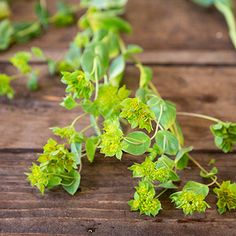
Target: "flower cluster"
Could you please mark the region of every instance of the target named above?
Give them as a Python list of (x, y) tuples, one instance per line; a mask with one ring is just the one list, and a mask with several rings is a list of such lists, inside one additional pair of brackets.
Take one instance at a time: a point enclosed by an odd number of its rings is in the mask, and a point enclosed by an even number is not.
[(215, 143), (217, 147), (226, 153), (232, 151), (233, 149), (233, 147), (236, 143), (236, 123), (226, 122), (222, 122), (215, 124), (210, 127), (211, 131), (215, 137)]
[(47, 144), (44, 147), (44, 152), (39, 156), (38, 161), (40, 165), (33, 164), (30, 169), (31, 173), (27, 173), (28, 177), (27, 178), (30, 182), (32, 186), (36, 186), (40, 191), (40, 192), (44, 194), (45, 188), (51, 188), (60, 185), (64, 186), (63, 187), (68, 193), (73, 194), (77, 191), (79, 185), (80, 175), (76, 172), (77, 167), (75, 155), (67, 150), (63, 144), (58, 144), (54, 139), (49, 139)]
[(90, 81), (85, 75), (83, 71), (77, 70), (78, 71), (70, 72), (62, 72), (63, 76), (61, 80), (63, 83), (67, 85), (66, 92), (72, 94), (73, 98), (79, 99), (83, 98), (87, 99), (90, 98), (94, 90), (94, 86), (93, 85)]
[(130, 123), (132, 128), (134, 128), (138, 127), (142, 129), (146, 129), (149, 133), (152, 129), (152, 125), (151, 122), (155, 119), (155, 115), (154, 114), (146, 104), (142, 102), (137, 98), (127, 98), (121, 103), (122, 107), (122, 111), (120, 115), (122, 117), (126, 119)]
[(120, 125), (118, 121), (116, 120), (107, 120), (104, 125), (104, 132), (101, 136), (101, 140), (100, 149), (101, 153), (105, 154), (105, 156), (115, 156), (119, 159), (121, 159), (122, 155), (122, 147), (123, 133), (121, 129), (120, 130)]
[(224, 181), (220, 186), (220, 187), (214, 189), (214, 191), (216, 194), (218, 199), (217, 204), (218, 210), (220, 214), (222, 214), (228, 210), (231, 210), (236, 209), (236, 183), (230, 183), (230, 181)]
[(138, 186), (136, 187), (136, 191), (134, 195), (134, 199), (130, 200), (128, 203), (130, 206), (132, 211), (136, 211), (139, 210), (140, 212), (140, 214), (145, 214), (149, 216), (156, 216), (162, 208), (161, 209), (161, 204), (157, 197), (155, 197), (155, 190), (152, 184), (151, 184), (147, 181), (140, 181)]

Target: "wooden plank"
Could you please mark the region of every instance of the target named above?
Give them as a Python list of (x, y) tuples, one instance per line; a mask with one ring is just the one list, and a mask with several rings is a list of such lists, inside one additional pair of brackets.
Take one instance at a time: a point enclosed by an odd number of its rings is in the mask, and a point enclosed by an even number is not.
[[(236, 55), (235, 51), (225, 50), (210, 51), (208, 50), (153, 50), (151, 51), (145, 51), (137, 56), (137, 59), (141, 61), (143, 64), (150, 65), (179, 65), (181, 66), (186, 65), (212, 66), (236, 66)], [(50, 48), (52, 49), (46, 49), (45, 54), (50, 58), (56, 60), (64, 59), (63, 58), (67, 51), (67, 49), (59, 49), (61, 50)], [(14, 54), (11, 49), (0, 56), (0, 63), (9, 64), (9, 60)], [(31, 62), (32, 64), (37, 63), (44, 64), (45, 61), (36, 58), (32, 58)], [(132, 61), (128, 61), (129, 64), (132, 64)]]
[[(190, 1), (186, 0), (170, 0), (166, 1), (158, 0), (129, 0), (125, 17), (130, 22), (134, 29), (132, 34), (124, 37), (127, 43), (136, 43), (141, 45), (146, 51), (161, 50), (165, 52), (179, 50), (204, 50), (225, 50), (230, 54), (234, 50), (228, 36), (227, 27), (223, 18), (215, 9), (204, 9), (197, 6)], [(23, 50), (33, 46), (39, 46), (47, 50), (60, 50), (68, 48), (68, 44), (74, 36), (78, 30), (76, 25), (71, 27), (62, 29), (57, 29), (51, 26), (49, 31), (42, 36), (26, 44), (18, 45), (13, 46), (10, 51), (12, 53), (19, 50)], [(21, 1), (12, 1), (13, 13), (12, 19), (17, 21), (22, 20), (31, 20), (35, 19), (33, 8), (34, 1), (21, 0)], [(55, 9), (55, 0), (48, 1), (49, 7), (53, 12)], [(74, 0), (71, 0), (67, 2), (78, 3)], [(82, 15), (82, 11), (79, 11), (78, 16)], [(194, 63), (195, 57), (190, 57)], [(217, 61), (213, 57), (212, 62)]]
[[(0, 149), (16, 148), (39, 149), (51, 135), (49, 127), (67, 125), (81, 112), (79, 109), (74, 111), (66, 111), (58, 105), (64, 94), (64, 87), (60, 82), (58, 78), (50, 78), (44, 65), (38, 65), (37, 68), (42, 71), (40, 82), (41, 89), (37, 92), (33, 93), (28, 92), (24, 85), (23, 80), (17, 81), (15, 85), (16, 91), (16, 98), (10, 102), (4, 98), (0, 98), (0, 132), (5, 134), (0, 139)], [(236, 82), (235, 77), (236, 73), (236, 69), (232, 67), (209, 67), (161, 66), (153, 66), (154, 74), (154, 83), (160, 91), (163, 97), (176, 103), (179, 111), (203, 113), (208, 115), (212, 115), (224, 120), (235, 121), (236, 115), (234, 111), (236, 99), (235, 94)], [(198, 119), (180, 117), (179, 120), (183, 126), (183, 130), (186, 136), (186, 145), (193, 145), (198, 150), (215, 150), (212, 137), (208, 128), (211, 123)], [(137, 89), (139, 73), (137, 69), (132, 66), (128, 66), (126, 76), (126, 81), (128, 88)], [(1, 65), (0, 70), (9, 73), (14, 73), (9, 65)], [(88, 124), (88, 118), (83, 118), (79, 127), (81, 128)]]
[[(0, 184), (1, 188), (0, 203), (0, 230), (1, 234), (8, 233), (24, 233), (39, 234), (44, 233), (51, 234), (55, 233), (60, 234), (76, 234), (82, 235), (92, 231), (99, 235), (124, 235), (124, 231), (134, 235), (172, 235), (179, 232), (184, 235), (194, 235), (200, 232), (204, 235), (210, 229), (210, 235), (220, 235), (223, 231), (228, 235), (234, 235), (235, 231), (235, 211), (221, 216), (216, 212), (214, 204), (216, 200), (212, 193), (208, 196), (208, 201), (212, 208), (207, 210), (206, 214), (196, 214), (192, 216), (185, 217), (180, 210), (175, 209), (168, 199), (167, 193), (161, 198), (163, 209), (158, 217), (152, 218), (145, 216), (140, 216), (138, 213), (130, 212), (127, 202), (132, 196), (133, 192), (133, 188), (137, 181), (130, 178), (130, 171), (126, 168), (134, 162), (139, 162), (145, 157), (135, 157), (126, 154), (121, 162), (113, 158), (105, 158), (100, 155), (96, 156), (94, 164), (89, 164), (85, 159), (82, 174), (81, 190), (73, 197), (68, 195), (60, 189), (46, 192), (44, 196), (40, 196), (37, 190), (31, 188), (25, 180), (24, 172), (27, 171), (28, 167), (36, 158), (36, 153), (24, 153), (14, 154), (2, 152), (0, 156), (1, 163), (0, 168)], [(235, 155), (195, 153), (196, 159), (202, 163), (204, 167), (209, 169), (208, 163), (211, 158), (217, 159), (216, 165), (219, 169), (220, 173), (220, 180), (228, 178), (235, 182)], [(182, 185), (189, 179), (197, 181), (202, 181), (197, 168), (190, 163), (190, 167), (182, 174), (183, 180)]]

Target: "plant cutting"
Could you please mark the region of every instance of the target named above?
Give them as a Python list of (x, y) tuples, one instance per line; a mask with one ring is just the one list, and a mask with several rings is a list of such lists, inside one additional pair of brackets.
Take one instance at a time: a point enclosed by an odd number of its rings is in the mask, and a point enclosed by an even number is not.
[[(60, 142), (53, 138), (49, 139), (43, 149), (43, 153), (39, 155), (37, 162), (31, 166), (27, 178), (31, 185), (37, 187), (43, 195), (46, 190), (60, 186), (69, 194), (74, 195), (80, 186), (81, 173), (85, 157), (89, 162), (93, 162), (98, 151), (108, 158), (116, 158), (121, 161), (125, 152), (132, 155), (145, 156), (141, 163), (135, 163), (129, 168), (134, 178), (140, 179), (135, 189), (134, 197), (128, 203), (132, 211), (136, 211), (151, 216), (156, 216), (162, 209), (161, 202), (163, 193), (171, 192), (170, 199), (176, 207), (183, 210), (184, 214), (188, 215), (198, 212), (205, 212), (210, 206), (206, 198), (212, 188), (217, 200), (217, 207), (220, 214), (236, 208), (236, 184), (228, 180), (219, 183), (217, 176), (218, 170), (214, 166), (210, 171), (206, 169), (189, 154), (194, 147), (185, 147), (183, 134), (177, 120), (178, 115), (207, 119), (213, 123), (210, 128), (215, 140), (216, 146), (224, 152), (232, 151), (236, 143), (236, 123), (227, 122), (205, 115), (181, 112), (177, 112), (175, 104), (162, 98), (157, 89), (152, 82), (152, 70), (136, 59), (136, 54), (142, 52), (141, 46), (133, 45), (126, 45), (122, 39), (121, 33), (128, 33), (132, 30), (130, 24), (119, 16), (124, 12), (126, 0), (108, 1), (83, 0), (80, 5), (88, 9), (81, 18), (79, 24), (82, 31), (77, 34), (77, 46), (81, 53), (79, 57), (79, 67), (74, 71), (63, 71), (61, 81), (66, 87), (66, 96), (60, 104), (68, 110), (76, 109), (82, 110), (74, 120), (65, 127), (52, 127), (52, 133), (59, 138)], [(127, 61), (131, 61), (140, 70), (139, 85), (138, 91), (131, 91), (125, 87), (123, 79)], [(191, 180), (187, 181), (181, 189), (176, 184), (181, 181), (180, 174), (187, 167), (189, 162), (193, 162), (200, 170), (201, 177), (208, 180), (208, 184), (199, 183)], [(80, 119), (90, 119), (90, 124), (85, 127), (79, 127)], [(86, 130), (93, 129), (95, 134), (88, 136)], [(124, 126), (129, 126), (131, 130), (127, 133), (124, 132)]]

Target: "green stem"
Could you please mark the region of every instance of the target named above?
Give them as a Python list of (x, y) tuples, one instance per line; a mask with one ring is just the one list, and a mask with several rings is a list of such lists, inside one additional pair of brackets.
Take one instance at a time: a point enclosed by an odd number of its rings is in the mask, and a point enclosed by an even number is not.
[(96, 118), (92, 115), (90, 115), (90, 120), (93, 127), (98, 136), (102, 135), (101, 134), (101, 131), (97, 123), (97, 118)]
[(94, 126), (91, 124), (87, 126), (79, 132), (83, 133), (92, 127)]
[(158, 131), (160, 120), (162, 116), (163, 108), (162, 104), (160, 108), (160, 113), (158, 119), (156, 123), (156, 127), (154, 135), (151, 137), (151, 140), (154, 139)]
[[(201, 170), (206, 174), (210, 174), (209, 173), (204, 167), (200, 165), (200, 163), (196, 161), (193, 157), (189, 155), (189, 159)], [(216, 179), (213, 177), (210, 178), (214, 181), (210, 184), (211, 186), (213, 182), (217, 184), (219, 187), (220, 185), (217, 181), (217, 177)]]
[(177, 115), (182, 116), (188, 116), (193, 117), (200, 118), (212, 121), (217, 123), (222, 122), (222, 121), (216, 118), (209, 116), (195, 113), (183, 112), (178, 112)]
[(149, 86), (154, 93), (159, 97), (161, 97), (160, 94), (153, 83), (151, 82), (153, 81), (149, 81)]
[(215, 1), (214, 5), (223, 15), (224, 16), (228, 26), (229, 31), (229, 35), (233, 44), (234, 48), (236, 48), (236, 27), (234, 15), (233, 11), (231, 7), (232, 6), (226, 5), (228, 4), (221, 2), (223, 1)]
[(78, 120), (88, 114), (84, 113), (76, 117), (73, 121), (70, 126), (73, 127)]
[(160, 192), (157, 196), (157, 198), (158, 198), (165, 193), (168, 189), (164, 189), (164, 190)]

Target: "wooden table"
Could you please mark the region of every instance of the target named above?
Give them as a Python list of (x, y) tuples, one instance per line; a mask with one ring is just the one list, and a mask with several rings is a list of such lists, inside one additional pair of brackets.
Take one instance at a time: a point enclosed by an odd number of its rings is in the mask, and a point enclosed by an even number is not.
[[(24, 173), (41, 150), (42, 146), (51, 135), (49, 127), (67, 125), (79, 111), (67, 112), (57, 104), (64, 94), (64, 89), (58, 78), (50, 78), (45, 64), (39, 61), (34, 61), (33, 65), (41, 70), (40, 83), (41, 88), (38, 92), (32, 93), (26, 91), (23, 80), (15, 82), (16, 94), (15, 100), (9, 101), (4, 98), (0, 98), (0, 210), (0, 235), (43, 235), (47, 234), (90, 235), (135, 235), (223, 235), (227, 236), (236, 235), (236, 212), (227, 213), (221, 216), (216, 212), (215, 205), (216, 199), (212, 193), (207, 199), (212, 206), (205, 214), (196, 214), (186, 218), (180, 210), (175, 209), (166, 196), (162, 197), (163, 210), (157, 217), (151, 218), (130, 212), (127, 202), (133, 195), (133, 188), (137, 180), (131, 179), (131, 173), (126, 169), (135, 161), (140, 162), (144, 158), (125, 155), (122, 161), (97, 155), (95, 163), (91, 164), (85, 163), (82, 173), (81, 191), (72, 197), (60, 189), (48, 192), (43, 197), (26, 182)], [(179, 111), (197, 112), (216, 116), (221, 119), (232, 121), (236, 121), (236, 53), (229, 40), (225, 23), (222, 16), (213, 9), (205, 10), (186, 0), (129, 0), (126, 17), (131, 23), (134, 29), (133, 34), (124, 37), (126, 42), (139, 44), (146, 50), (139, 58), (154, 69), (154, 83), (164, 97), (176, 103)], [(220, 172), (219, 176), (220, 180), (229, 179), (236, 181), (236, 159), (235, 152), (228, 155), (223, 154), (215, 148), (212, 137), (208, 128), (210, 122), (188, 118), (180, 118), (180, 122), (183, 127), (186, 139), (186, 145), (194, 145), (195, 150), (192, 154), (208, 168), (207, 164), (211, 158), (216, 159), (216, 165)], [(13, 69), (6, 59), (15, 51), (28, 49), (32, 46), (41, 46), (49, 56), (61, 57), (68, 46), (69, 42), (77, 31), (76, 26), (64, 29), (51, 29), (43, 36), (27, 44), (13, 47), (8, 52), (0, 54), (0, 72), (14, 73)], [(18, 20), (35, 18), (32, 10), (34, 1), (19, 0), (12, 3), (14, 15), (13, 19)], [(138, 70), (129, 63), (126, 74), (126, 82), (131, 89), (137, 87)], [(190, 178), (197, 181), (203, 181), (199, 176), (199, 171), (195, 166), (191, 165), (182, 175), (184, 180)], [(81, 126), (87, 125), (88, 120), (83, 120)], [(53, 9), (55, 1), (48, 1)]]

